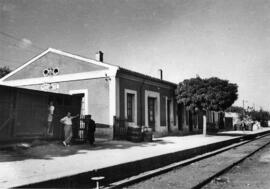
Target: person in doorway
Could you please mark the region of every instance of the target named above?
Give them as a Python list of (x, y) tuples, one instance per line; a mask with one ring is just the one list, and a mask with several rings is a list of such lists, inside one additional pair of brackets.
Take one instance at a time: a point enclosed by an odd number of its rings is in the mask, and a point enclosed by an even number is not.
[(87, 138), (89, 141), (90, 145), (93, 145), (95, 141), (94, 133), (95, 133), (96, 128), (96, 124), (94, 120), (93, 120), (91, 115), (87, 115), (85, 118), (85, 125), (87, 129)]
[(54, 131), (52, 123), (53, 119), (54, 112), (55, 108), (52, 101), (49, 103), (48, 110), (48, 117), (47, 122), (48, 120), (47, 129), (47, 136), (53, 136), (53, 129)]
[(72, 130), (72, 119), (73, 119), (79, 116), (80, 115), (73, 116), (72, 117), (70, 112), (68, 112), (67, 115), (60, 120), (61, 123), (64, 124), (64, 130), (65, 140), (63, 141), (63, 145), (66, 146), (70, 146), (70, 142), (72, 138), (73, 135)]

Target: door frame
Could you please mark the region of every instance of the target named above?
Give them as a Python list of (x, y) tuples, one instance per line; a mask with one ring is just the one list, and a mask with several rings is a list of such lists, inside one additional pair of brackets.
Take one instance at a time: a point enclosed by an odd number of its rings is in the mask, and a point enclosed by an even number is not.
[(168, 132), (171, 132), (171, 121), (172, 117), (171, 115), (173, 111), (172, 108), (172, 100), (167, 97), (166, 98), (166, 124), (168, 128)]
[[(150, 127), (154, 130), (152, 131), (155, 131), (155, 127), (156, 117), (155, 118), (156, 114), (156, 109), (155, 111), (156, 107), (155, 109), (156, 105), (156, 98), (154, 97), (149, 97), (147, 98), (148, 104), (148, 108), (147, 106), (148, 110), (148, 121), (147, 119), (149, 127)], [(149, 118), (150, 114), (150, 100), (151, 100), (153, 104), (152, 105), (154, 106), (152, 106), (154, 118), (153, 123), (153, 125), (150, 125), (150, 116)]]
[(156, 128), (159, 127), (160, 127), (160, 93), (152, 91), (146, 90), (145, 91), (145, 100), (144, 98), (145, 106), (145, 126), (148, 127), (149, 127), (148, 118), (148, 97), (156, 98), (155, 102), (155, 130), (157, 130)]
[(125, 96), (124, 97), (125, 115), (125, 119), (127, 119), (127, 94), (133, 94), (134, 96), (134, 105), (133, 109), (134, 113), (133, 111), (134, 114), (134, 116), (133, 114), (134, 118), (133, 122), (128, 122), (129, 127), (130, 126), (134, 125), (137, 126), (137, 109), (138, 111), (137, 106), (137, 91), (128, 89), (125, 89), (124, 92)]

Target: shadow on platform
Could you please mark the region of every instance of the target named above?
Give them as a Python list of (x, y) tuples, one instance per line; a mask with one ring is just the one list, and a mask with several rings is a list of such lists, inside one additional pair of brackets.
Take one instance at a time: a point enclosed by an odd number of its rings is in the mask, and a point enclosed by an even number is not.
[(82, 144), (75, 144), (71, 146), (67, 147), (63, 146), (62, 141), (34, 141), (31, 143), (19, 143), (0, 147), (0, 162), (22, 161), (29, 159), (41, 159), (50, 160), (56, 157), (61, 157), (74, 155), (81, 154), (85, 154), (89, 151), (93, 151), (93, 152), (101, 150), (112, 149), (127, 149), (133, 147), (146, 147), (173, 143), (173, 142), (161, 140), (162, 139), (157, 139), (151, 142), (146, 142), (134, 143), (127, 141), (99, 141), (94, 144), (96, 145)]

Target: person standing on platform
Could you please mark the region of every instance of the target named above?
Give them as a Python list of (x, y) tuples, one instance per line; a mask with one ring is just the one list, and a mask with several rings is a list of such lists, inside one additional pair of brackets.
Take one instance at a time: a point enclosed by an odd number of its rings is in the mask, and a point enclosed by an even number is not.
[(72, 119), (73, 119), (79, 116), (80, 115), (73, 116), (72, 117), (70, 112), (68, 112), (67, 115), (60, 120), (61, 123), (64, 124), (64, 130), (65, 140), (62, 142), (64, 146), (69, 146), (73, 135), (72, 130)]
[(47, 136), (53, 136), (53, 129), (54, 131), (52, 123), (53, 119), (53, 116), (55, 108), (52, 101), (49, 103), (48, 110), (48, 117), (47, 122), (48, 120), (47, 129)]
[(95, 141), (94, 133), (95, 133), (96, 128), (96, 124), (94, 120), (92, 120), (91, 115), (86, 115), (85, 120), (85, 125), (87, 129), (87, 138), (89, 141), (90, 145), (93, 145)]

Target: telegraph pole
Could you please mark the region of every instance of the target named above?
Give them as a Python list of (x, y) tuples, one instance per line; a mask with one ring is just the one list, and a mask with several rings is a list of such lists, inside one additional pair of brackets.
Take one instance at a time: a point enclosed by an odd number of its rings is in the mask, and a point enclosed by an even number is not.
[(242, 101), (243, 105), (243, 114), (245, 111), (245, 102), (249, 102), (246, 100), (244, 100)]

